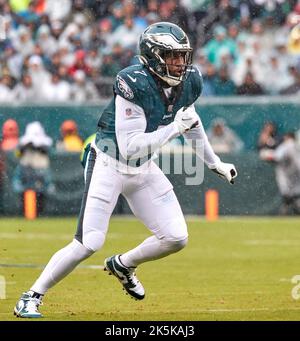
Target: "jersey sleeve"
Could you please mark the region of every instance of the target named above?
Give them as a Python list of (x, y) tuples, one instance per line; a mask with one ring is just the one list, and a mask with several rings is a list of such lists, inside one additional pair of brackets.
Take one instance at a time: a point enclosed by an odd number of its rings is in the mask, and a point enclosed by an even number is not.
[(162, 146), (179, 135), (178, 129), (174, 122), (150, 133), (145, 133), (146, 125), (146, 120), (144, 110), (140, 106), (136, 105), (120, 96), (116, 96), (115, 102), (116, 104), (116, 135), (120, 152), (122, 156), (125, 160), (141, 158), (157, 151)]
[[(205, 131), (202, 122), (199, 116), (199, 123), (198, 127), (197, 127), (185, 132), (183, 135), (187, 143), (191, 145), (195, 152), (198, 157), (204, 161), (207, 166), (211, 169), (216, 167), (216, 165), (220, 162), (220, 158), (216, 155), (209, 141)], [(190, 107), (195, 110), (194, 104)]]
[(122, 70), (122, 71), (118, 73), (114, 86), (114, 90), (115, 94), (120, 96), (128, 101), (129, 101), (141, 107), (143, 107), (142, 99), (143, 95), (143, 92), (141, 88), (141, 82), (139, 78), (136, 75), (132, 76), (134, 75), (128, 73), (124, 70)]

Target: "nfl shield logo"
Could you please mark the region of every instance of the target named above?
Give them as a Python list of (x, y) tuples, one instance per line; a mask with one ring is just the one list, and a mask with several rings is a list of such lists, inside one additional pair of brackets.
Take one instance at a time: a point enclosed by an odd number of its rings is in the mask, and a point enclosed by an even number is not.
[(126, 116), (131, 116), (132, 112), (131, 108), (126, 108), (125, 113), (126, 111)]

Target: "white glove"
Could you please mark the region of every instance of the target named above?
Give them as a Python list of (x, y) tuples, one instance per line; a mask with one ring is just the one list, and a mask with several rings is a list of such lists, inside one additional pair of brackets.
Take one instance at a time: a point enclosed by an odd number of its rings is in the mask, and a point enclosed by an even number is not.
[(176, 114), (174, 120), (177, 126), (180, 133), (181, 134), (199, 125), (199, 117), (193, 108), (189, 108), (185, 109), (184, 108), (179, 109)]
[(211, 169), (213, 171), (220, 177), (227, 180), (229, 183), (234, 184), (234, 180), (233, 179), (237, 176), (237, 172), (236, 169), (234, 165), (229, 163), (224, 163), (220, 161), (220, 163), (218, 163), (216, 167)]

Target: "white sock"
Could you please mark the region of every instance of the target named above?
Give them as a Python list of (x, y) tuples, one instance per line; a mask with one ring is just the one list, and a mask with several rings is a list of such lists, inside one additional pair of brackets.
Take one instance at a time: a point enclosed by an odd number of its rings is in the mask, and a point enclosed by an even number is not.
[(159, 239), (155, 236), (151, 236), (145, 240), (139, 245), (135, 248), (121, 255), (120, 259), (123, 265), (127, 267), (136, 267), (140, 264), (145, 262), (162, 258), (168, 255), (176, 252), (182, 249), (186, 245), (187, 239), (177, 241), (173, 241), (167, 240), (163, 238)]
[(43, 295), (49, 289), (71, 272), (79, 263), (90, 256), (93, 252), (82, 245), (81, 243), (74, 239), (72, 242), (65, 247), (54, 254), (40, 276), (31, 288), (30, 290)]

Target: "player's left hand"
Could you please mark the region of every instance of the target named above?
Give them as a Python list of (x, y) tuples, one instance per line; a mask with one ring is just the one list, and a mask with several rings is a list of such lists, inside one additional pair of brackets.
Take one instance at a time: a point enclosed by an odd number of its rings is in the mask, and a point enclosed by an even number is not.
[(180, 133), (181, 134), (182, 134), (187, 131), (196, 127), (199, 125), (199, 117), (195, 111), (195, 110), (190, 107), (187, 108), (183, 107), (182, 108), (178, 110), (175, 116), (174, 121), (177, 126)]
[(211, 169), (213, 171), (220, 177), (227, 180), (229, 183), (234, 184), (234, 178), (238, 177), (237, 176), (237, 171), (234, 165), (233, 164), (220, 162), (216, 167)]

